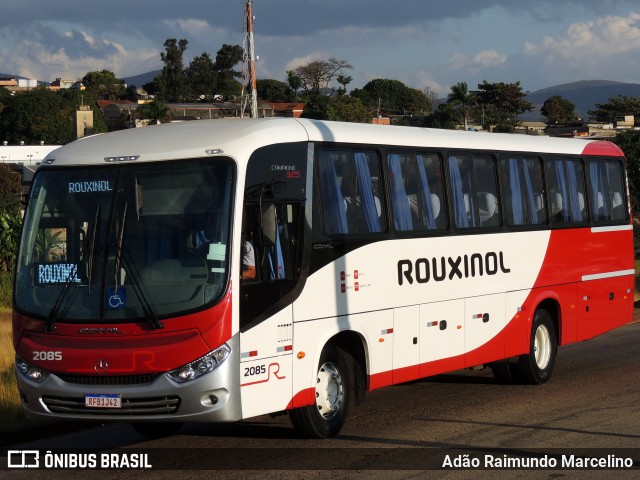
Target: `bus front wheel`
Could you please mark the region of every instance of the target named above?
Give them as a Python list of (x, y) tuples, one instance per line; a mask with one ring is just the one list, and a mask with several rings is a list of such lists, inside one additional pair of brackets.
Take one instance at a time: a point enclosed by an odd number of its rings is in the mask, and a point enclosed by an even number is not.
[(325, 438), (337, 435), (346, 421), (349, 409), (352, 389), (351, 384), (351, 377), (344, 351), (332, 344), (327, 344), (321, 354), (315, 380), (315, 404), (294, 409), (289, 412), (292, 423), (297, 430), (306, 436), (314, 438)]
[(538, 309), (534, 316), (530, 340), (530, 349), (528, 354), (520, 356), (518, 363), (511, 366), (515, 368), (517, 375), (523, 382), (531, 384), (545, 384), (550, 378), (554, 368), (557, 351), (557, 343), (555, 326), (550, 314), (544, 309)]

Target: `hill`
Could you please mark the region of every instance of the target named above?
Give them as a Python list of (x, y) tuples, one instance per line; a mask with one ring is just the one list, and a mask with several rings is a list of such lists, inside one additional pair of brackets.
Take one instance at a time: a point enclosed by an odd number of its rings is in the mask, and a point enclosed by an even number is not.
[(27, 78), (21, 76), (10, 74), (0, 73), (0, 78), (11, 78), (22, 79)]
[(633, 97), (640, 97), (640, 84), (600, 80), (594, 81), (579, 81), (571, 83), (559, 85), (532, 92), (527, 95), (527, 100), (533, 103), (535, 107), (533, 111), (526, 115), (522, 116), (523, 120), (532, 121), (544, 120), (544, 117), (540, 114), (540, 109), (545, 101), (549, 98), (556, 95), (560, 96), (572, 102), (575, 106), (575, 110), (578, 115), (584, 119), (588, 118), (588, 111), (595, 109), (596, 104), (606, 103), (608, 99), (619, 95)]
[(129, 86), (135, 86), (141, 88), (146, 84), (152, 81), (157, 76), (161, 73), (161, 70), (158, 70), (149, 72), (129, 77), (126, 77), (122, 79)]

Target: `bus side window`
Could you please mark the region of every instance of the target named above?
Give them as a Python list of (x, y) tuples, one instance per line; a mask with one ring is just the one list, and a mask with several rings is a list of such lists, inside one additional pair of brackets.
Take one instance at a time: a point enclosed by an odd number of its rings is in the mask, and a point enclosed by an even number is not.
[(387, 163), (389, 171), (389, 185), (395, 230), (402, 231), (422, 231), (437, 230), (446, 228), (446, 220), (445, 215), (441, 213), (441, 206), (444, 202), (441, 168), (441, 161), (439, 156), (431, 154), (408, 154), (392, 153), (387, 156)]
[(580, 160), (566, 159), (552, 159), (547, 162), (547, 178), (551, 211), (551, 217), (554, 224), (566, 224), (580, 222), (585, 222), (589, 219), (585, 201), (584, 171)]
[(501, 225), (501, 220), (496, 181), (495, 168), (495, 159), (488, 155), (457, 155), (448, 157), (449, 174), (451, 187), (454, 221), (457, 228), (497, 227)]
[(331, 235), (338, 235), (368, 233), (378, 233), (386, 230), (386, 224), (382, 200), (380, 163), (377, 155), (374, 151), (344, 150), (320, 150), (318, 157), (318, 174), (323, 221), (327, 233)]
[(506, 158), (502, 158), (500, 162), (502, 189), (505, 199), (505, 217), (508, 225), (533, 225), (546, 223), (546, 212), (543, 192), (542, 175), (542, 166), (539, 158), (529, 158), (510, 156)]
[(618, 160), (590, 160), (588, 164), (588, 183), (590, 202), (591, 217), (594, 223), (599, 223), (613, 221), (624, 221), (628, 217), (624, 205), (624, 188), (622, 163)]

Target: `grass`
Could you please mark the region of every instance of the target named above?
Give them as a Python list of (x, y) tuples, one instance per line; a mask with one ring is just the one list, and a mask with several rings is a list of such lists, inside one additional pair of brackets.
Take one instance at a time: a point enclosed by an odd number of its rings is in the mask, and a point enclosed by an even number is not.
[(20, 428), (26, 426), (28, 422), (24, 415), (22, 408), (20, 404), (16, 382), (14, 366), (14, 350), (12, 342), (11, 329), (11, 314), (9, 309), (5, 306), (0, 306), (0, 432), (15, 430)]
[(0, 273), (0, 311), (8, 311), (11, 307), (12, 301), (13, 285), (13, 278), (12, 274), (4, 273)]
[(12, 274), (0, 273), (0, 432), (14, 431), (27, 426), (28, 422), (21, 407), (15, 378), (14, 359), (15, 351), (13, 346), (11, 328)]

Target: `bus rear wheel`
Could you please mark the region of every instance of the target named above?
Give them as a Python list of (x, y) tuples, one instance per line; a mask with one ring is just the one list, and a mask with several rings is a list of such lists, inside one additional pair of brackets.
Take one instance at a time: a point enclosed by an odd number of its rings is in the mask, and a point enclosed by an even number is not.
[(529, 353), (519, 357), (518, 363), (514, 365), (509, 366), (515, 370), (516, 377), (529, 384), (545, 384), (550, 378), (554, 368), (557, 351), (557, 343), (555, 327), (550, 314), (544, 309), (538, 309), (534, 316), (530, 340), (530, 348)]
[(350, 405), (351, 395), (351, 374), (343, 351), (333, 344), (327, 344), (321, 355), (315, 381), (315, 404), (294, 409), (289, 412), (292, 423), (296, 429), (304, 435), (314, 438), (325, 438), (337, 435), (346, 421)]

